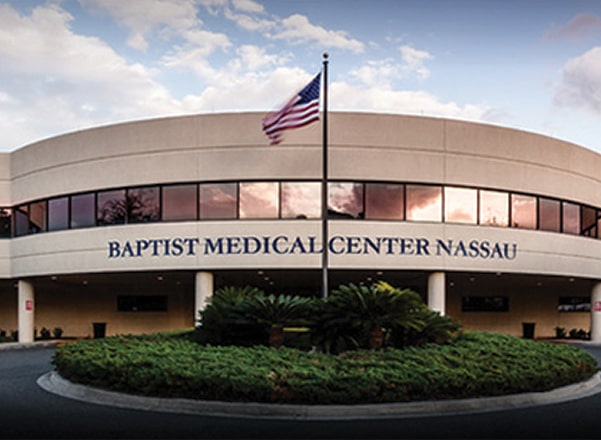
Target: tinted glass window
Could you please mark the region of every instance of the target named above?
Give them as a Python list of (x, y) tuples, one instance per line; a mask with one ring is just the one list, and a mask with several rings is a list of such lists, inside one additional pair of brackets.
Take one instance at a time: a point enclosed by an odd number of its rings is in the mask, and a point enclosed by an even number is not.
[(71, 228), (79, 228), (95, 226), (96, 222), (95, 207), (95, 193), (89, 193), (73, 196), (71, 198)]
[(407, 220), (420, 221), (431, 221), (438, 222), (442, 221), (442, 187), (438, 186), (422, 185), (406, 185), (406, 216)]
[(513, 194), (511, 196), (511, 226), (517, 228), (532, 229), (536, 229), (536, 197), (514, 194)]
[(580, 209), (579, 205), (566, 202), (562, 202), (563, 216), (563, 223), (562, 228), (563, 232), (578, 235), (580, 232)]
[(195, 220), (197, 217), (197, 185), (180, 185), (166, 186), (162, 188), (162, 210), (163, 220), (169, 221), (184, 220)]
[(404, 185), (394, 184), (366, 183), (365, 188), (365, 210), (367, 219), (384, 220), (404, 220)]
[(358, 183), (332, 182), (328, 186), (328, 217), (334, 219), (338, 218), (343, 219), (360, 218), (364, 218), (363, 195), (363, 185)]
[(39, 202), (31, 203), (29, 208), (30, 212), (29, 214), (30, 218), (30, 233), (37, 233), (46, 231), (46, 221), (47, 201), (41, 201)]
[(127, 197), (126, 201), (127, 205), (127, 223), (134, 223), (155, 222), (160, 220), (160, 203), (159, 198), (160, 192), (159, 187), (145, 187), (141, 188), (127, 189)]
[(545, 198), (539, 198), (539, 230), (558, 232), (561, 230), (561, 205), (559, 201)]
[(582, 211), (581, 215), (582, 221), (582, 228), (581, 235), (589, 237), (596, 238), (597, 236), (597, 212), (595, 209), (588, 207), (582, 207)]
[(97, 225), (107, 225), (124, 224), (126, 219), (127, 211), (126, 194), (125, 190), (112, 190), (97, 193)]
[(445, 222), (472, 224), (476, 224), (477, 220), (477, 190), (465, 188), (445, 187), (444, 193), (445, 197), (444, 205), (445, 207)]
[(63, 198), (50, 199), (48, 202), (48, 230), (53, 231), (59, 230), (68, 229), (69, 225), (69, 197), (61, 197)]
[(282, 218), (321, 218), (321, 184), (318, 182), (283, 182), (281, 185), (281, 214)]
[(279, 191), (277, 182), (242, 182), (239, 187), (239, 214), (241, 219), (250, 218), (279, 218)]
[(0, 208), (0, 238), (10, 238), (12, 234), (12, 228), (11, 224), (12, 220), (11, 209), (9, 208)]
[(480, 201), (480, 225), (499, 226), (506, 227), (509, 223), (509, 197), (508, 193), (495, 191), (481, 190), (479, 191)]
[(29, 205), (22, 205), (14, 208), (15, 232), (15, 236), (21, 236), (25, 235), (29, 233)]
[(219, 184), (201, 184), (199, 187), (200, 219), (233, 219), (237, 218), (237, 185), (234, 183), (221, 183)]

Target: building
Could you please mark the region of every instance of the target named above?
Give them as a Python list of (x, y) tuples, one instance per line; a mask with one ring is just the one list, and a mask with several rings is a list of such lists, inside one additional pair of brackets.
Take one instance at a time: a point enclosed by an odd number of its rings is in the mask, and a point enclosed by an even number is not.
[[(321, 279), (321, 124), (288, 132), (282, 145), (270, 147), (261, 129), (261, 113), (239, 113), (175, 117), (104, 126), (47, 139), (0, 156), (0, 228), (0, 329), (18, 329), (20, 341), (32, 341), (35, 329), (61, 327), (66, 336), (92, 336), (94, 322), (106, 323), (106, 334), (147, 332), (192, 326), (207, 297), (221, 285), (250, 284), (270, 292), (319, 294)], [(330, 284), (371, 282), (380, 279), (417, 290), (433, 308), (460, 320), (466, 327), (522, 335), (523, 323), (535, 323), (537, 337), (554, 336), (556, 327), (592, 330), (592, 339), (601, 341), (601, 154), (548, 137), (500, 127), (445, 119), (362, 113), (330, 113), (329, 118), (329, 252)]]

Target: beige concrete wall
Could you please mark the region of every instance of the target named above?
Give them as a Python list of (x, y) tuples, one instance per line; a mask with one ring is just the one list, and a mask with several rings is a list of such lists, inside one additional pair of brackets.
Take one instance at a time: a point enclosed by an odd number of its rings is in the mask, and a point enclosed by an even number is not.
[[(39, 336), (42, 326), (52, 331), (55, 327), (63, 328), (64, 337), (93, 337), (93, 322), (106, 322), (107, 336), (118, 334), (137, 334), (176, 329), (189, 328), (194, 327), (193, 303), (193, 293), (181, 288), (172, 287), (160, 289), (139, 288), (134, 284), (127, 285), (127, 279), (121, 284), (110, 286), (95, 286), (91, 283), (86, 286), (62, 286), (40, 288), (36, 288), (36, 305), (35, 326)], [(118, 312), (117, 307), (117, 295), (168, 295), (168, 312)]]
[[(530, 289), (522, 287), (516, 290), (501, 290), (492, 285), (483, 290), (468, 291), (449, 288), (447, 292), (447, 314), (461, 322), (464, 328), (469, 329), (498, 332), (522, 336), (522, 323), (527, 322), (535, 323), (535, 338), (550, 338), (555, 336), (555, 327), (564, 327), (568, 333), (571, 329), (590, 331), (590, 312), (558, 312), (557, 308), (560, 296), (588, 296), (591, 292), (581, 292), (577, 295), (555, 290), (550, 291), (546, 288)], [(461, 312), (461, 296), (507, 296), (509, 300), (509, 312)]]

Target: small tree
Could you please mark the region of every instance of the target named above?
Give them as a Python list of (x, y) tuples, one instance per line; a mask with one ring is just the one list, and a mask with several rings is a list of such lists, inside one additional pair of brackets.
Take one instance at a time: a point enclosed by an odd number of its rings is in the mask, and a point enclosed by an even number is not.
[(269, 337), (268, 342), (270, 346), (278, 348), (284, 343), (284, 326), (303, 325), (308, 324), (308, 317), (315, 301), (311, 298), (287, 295), (271, 295), (267, 296), (263, 295), (257, 295), (244, 301), (241, 306), (241, 310), (246, 320), (259, 325), (267, 330)]

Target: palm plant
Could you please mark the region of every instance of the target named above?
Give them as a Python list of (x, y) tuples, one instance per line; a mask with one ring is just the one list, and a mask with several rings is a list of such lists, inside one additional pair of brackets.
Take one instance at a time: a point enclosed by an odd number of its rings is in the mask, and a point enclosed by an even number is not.
[(425, 324), (419, 311), (424, 306), (418, 294), (408, 289), (401, 290), (394, 288), (385, 282), (369, 285), (341, 285), (326, 301), (321, 315), (316, 324), (316, 330), (319, 342), (324, 345), (327, 351), (344, 347), (353, 344), (358, 347), (363, 340), (370, 349), (377, 349), (383, 346), (385, 337), (395, 328), (420, 329)]
[(269, 337), (269, 345), (273, 347), (278, 348), (284, 343), (284, 327), (287, 326), (307, 324), (309, 315), (314, 303), (314, 299), (310, 298), (288, 295), (257, 295), (244, 301), (242, 305), (242, 313), (247, 320), (262, 326), (267, 330)]

